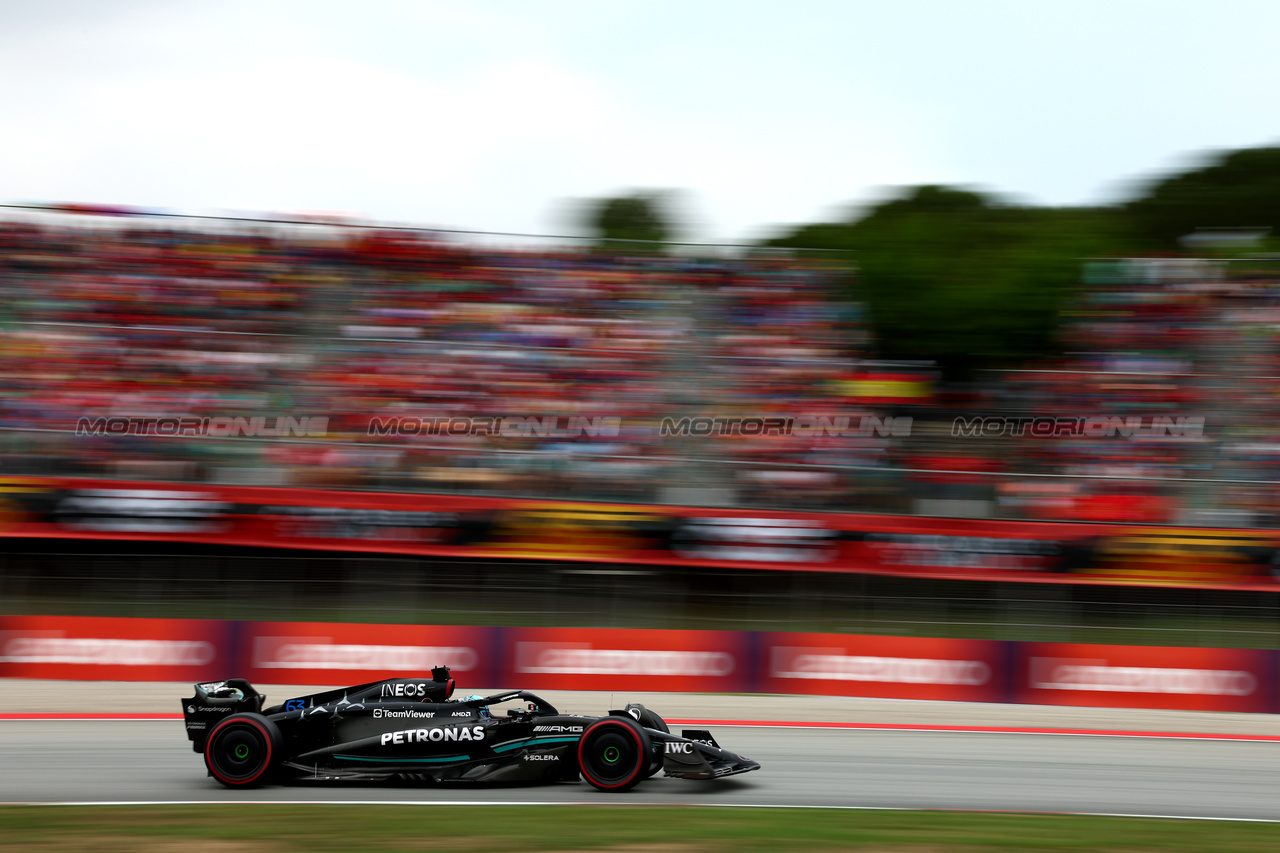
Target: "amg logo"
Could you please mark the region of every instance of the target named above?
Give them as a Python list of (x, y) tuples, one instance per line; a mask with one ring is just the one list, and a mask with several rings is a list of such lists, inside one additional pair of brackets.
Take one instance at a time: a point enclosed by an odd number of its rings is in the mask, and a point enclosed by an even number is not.
[(539, 725), (534, 727), (534, 732), (557, 732), (580, 733), (584, 730), (582, 726), (556, 725)]
[(688, 743), (665, 742), (665, 754), (683, 754), (688, 755), (693, 753), (693, 743)]
[(480, 726), (459, 728), (450, 726), (428, 729), (419, 729), (382, 733), (380, 745), (384, 746), (390, 744), (396, 745), (429, 742), (454, 741), (484, 741), (484, 729)]

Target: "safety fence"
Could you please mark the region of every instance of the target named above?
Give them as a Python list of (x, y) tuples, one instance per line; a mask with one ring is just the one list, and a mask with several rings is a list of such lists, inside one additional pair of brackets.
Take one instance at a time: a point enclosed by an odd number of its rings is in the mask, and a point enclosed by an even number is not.
[(258, 683), (351, 685), (383, 678), (421, 675), (437, 664), (450, 665), (462, 686), (581, 690), (799, 694), (927, 700), (1280, 713), (1280, 651), (1104, 645), (808, 633), (570, 628), (517, 628), (45, 616), (0, 616), (0, 678), (198, 682), (242, 676)]

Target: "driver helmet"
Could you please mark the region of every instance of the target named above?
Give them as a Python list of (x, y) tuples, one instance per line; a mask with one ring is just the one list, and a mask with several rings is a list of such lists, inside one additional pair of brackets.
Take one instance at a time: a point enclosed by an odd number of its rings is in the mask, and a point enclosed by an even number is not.
[[(486, 719), (491, 719), (491, 714), (487, 705), (484, 705), (479, 708), (481, 718)], [(466, 702), (470, 702), (483, 699), (484, 697), (474, 694), (467, 697), (462, 701)]]

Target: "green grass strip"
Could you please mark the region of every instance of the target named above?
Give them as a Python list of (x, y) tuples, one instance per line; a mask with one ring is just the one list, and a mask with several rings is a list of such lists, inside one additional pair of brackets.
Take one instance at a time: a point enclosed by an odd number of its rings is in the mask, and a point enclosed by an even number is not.
[(293, 805), (119, 806), (0, 806), (0, 849), (54, 851), (137, 851), (141, 853), (242, 853), (264, 850), (280, 853), (331, 851), (393, 851), (483, 853), (487, 851), (620, 851), (624, 853), (750, 853), (754, 851), (866, 851), (870, 853), (984, 853), (990, 851), (1114, 851), (1118, 853), (1280, 851), (1280, 825), (1266, 823), (985, 813), (767, 808), (525, 806), (459, 807), (445, 803), (427, 806)]

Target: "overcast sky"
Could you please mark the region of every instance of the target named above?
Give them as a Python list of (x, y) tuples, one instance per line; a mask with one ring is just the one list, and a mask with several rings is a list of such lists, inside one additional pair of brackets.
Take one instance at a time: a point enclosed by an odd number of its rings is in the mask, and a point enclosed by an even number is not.
[(1279, 2), (896, 0), (892, 2), (461, 2), (146, 2), (126, 0), (3, 2), (0, 17), (0, 199), (142, 205), (182, 211), (341, 211), (384, 220), (450, 227), (543, 233), (569, 230), (572, 202), (641, 187), (682, 189), (687, 238), (736, 241), (772, 232), (779, 225), (828, 218), (902, 184), (955, 183), (979, 186), (1038, 204), (1107, 201), (1155, 171), (1181, 167), (1212, 149), (1275, 144), (1280, 139)]

